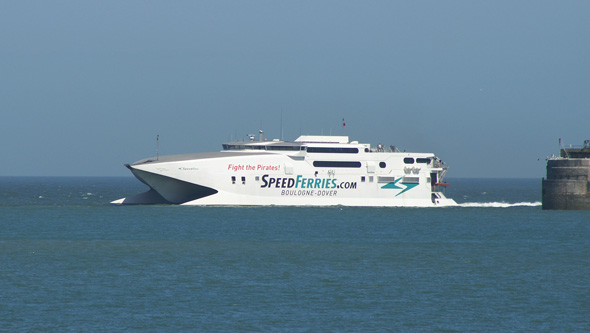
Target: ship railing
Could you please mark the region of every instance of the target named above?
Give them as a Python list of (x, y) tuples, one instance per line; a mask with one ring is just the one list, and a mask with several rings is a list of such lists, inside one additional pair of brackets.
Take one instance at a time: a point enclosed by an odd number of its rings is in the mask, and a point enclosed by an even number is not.
[(380, 144), (375, 147), (371, 147), (371, 149), (367, 152), (376, 153), (383, 153), (388, 152), (386, 153), (396, 152), (400, 152), (400, 151), (395, 145), (391, 145), (388, 147), (384, 147), (386, 146)]

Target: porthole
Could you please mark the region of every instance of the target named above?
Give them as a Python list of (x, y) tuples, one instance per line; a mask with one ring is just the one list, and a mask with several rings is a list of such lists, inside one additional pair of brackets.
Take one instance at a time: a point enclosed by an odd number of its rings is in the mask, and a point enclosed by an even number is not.
[(380, 162), (379, 165), (380, 168), (385, 168), (386, 167), (386, 163), (384, 162)]

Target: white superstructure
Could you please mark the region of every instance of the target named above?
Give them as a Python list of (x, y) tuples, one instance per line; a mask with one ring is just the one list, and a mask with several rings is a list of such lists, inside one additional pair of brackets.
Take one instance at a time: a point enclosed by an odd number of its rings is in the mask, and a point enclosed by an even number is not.
[(448, 168), (433, 153), (418, 153), (400, 152), (394, 147), (386, 148), (380, 145), (376, 147), (354, 141), (350, 142), (347, 136), (302, 136), (293, 142), (278, 141), (261, 141), (234, 142), (223, 144), (223, 151), (214, 153), (202, 153), (159, 157), (142, 160), (127, 166), (138, 179), (150, 187), (149, 191), (132, 197), (115, 200), (113, 204), (167, 204), (200, 205), (281, 205), (320, 206), (338, 205), (349, 206), (388, 206), (427, 207), (456, 205), (455, 201), (445, 197), (440, 188), (449, 184), (442, 182)]

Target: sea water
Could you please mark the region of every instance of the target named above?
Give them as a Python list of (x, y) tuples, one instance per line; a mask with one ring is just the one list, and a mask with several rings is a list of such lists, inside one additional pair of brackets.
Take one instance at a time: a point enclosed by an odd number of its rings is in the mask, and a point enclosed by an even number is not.
[(0, 331), (243, 331), (590, 331), (590, 211), (541, 211), (541, 179), (451, 179), (447, 196), (455, 199), (461, 206), (449, 208), (253, 207), (115, 206), (108, 202), (146, 190), (144, 185), (132, 178), (0, 178)]

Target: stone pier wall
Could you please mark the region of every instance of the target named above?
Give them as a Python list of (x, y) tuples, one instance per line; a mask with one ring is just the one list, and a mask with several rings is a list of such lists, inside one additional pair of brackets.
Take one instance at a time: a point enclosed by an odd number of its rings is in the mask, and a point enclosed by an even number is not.
[(579, 210), (590, 210), (590, 159), (585, 159), (572, 158), (568, 159), (552, 159), (547, 162), (547, 178), (542, 180), (542, 209)]

